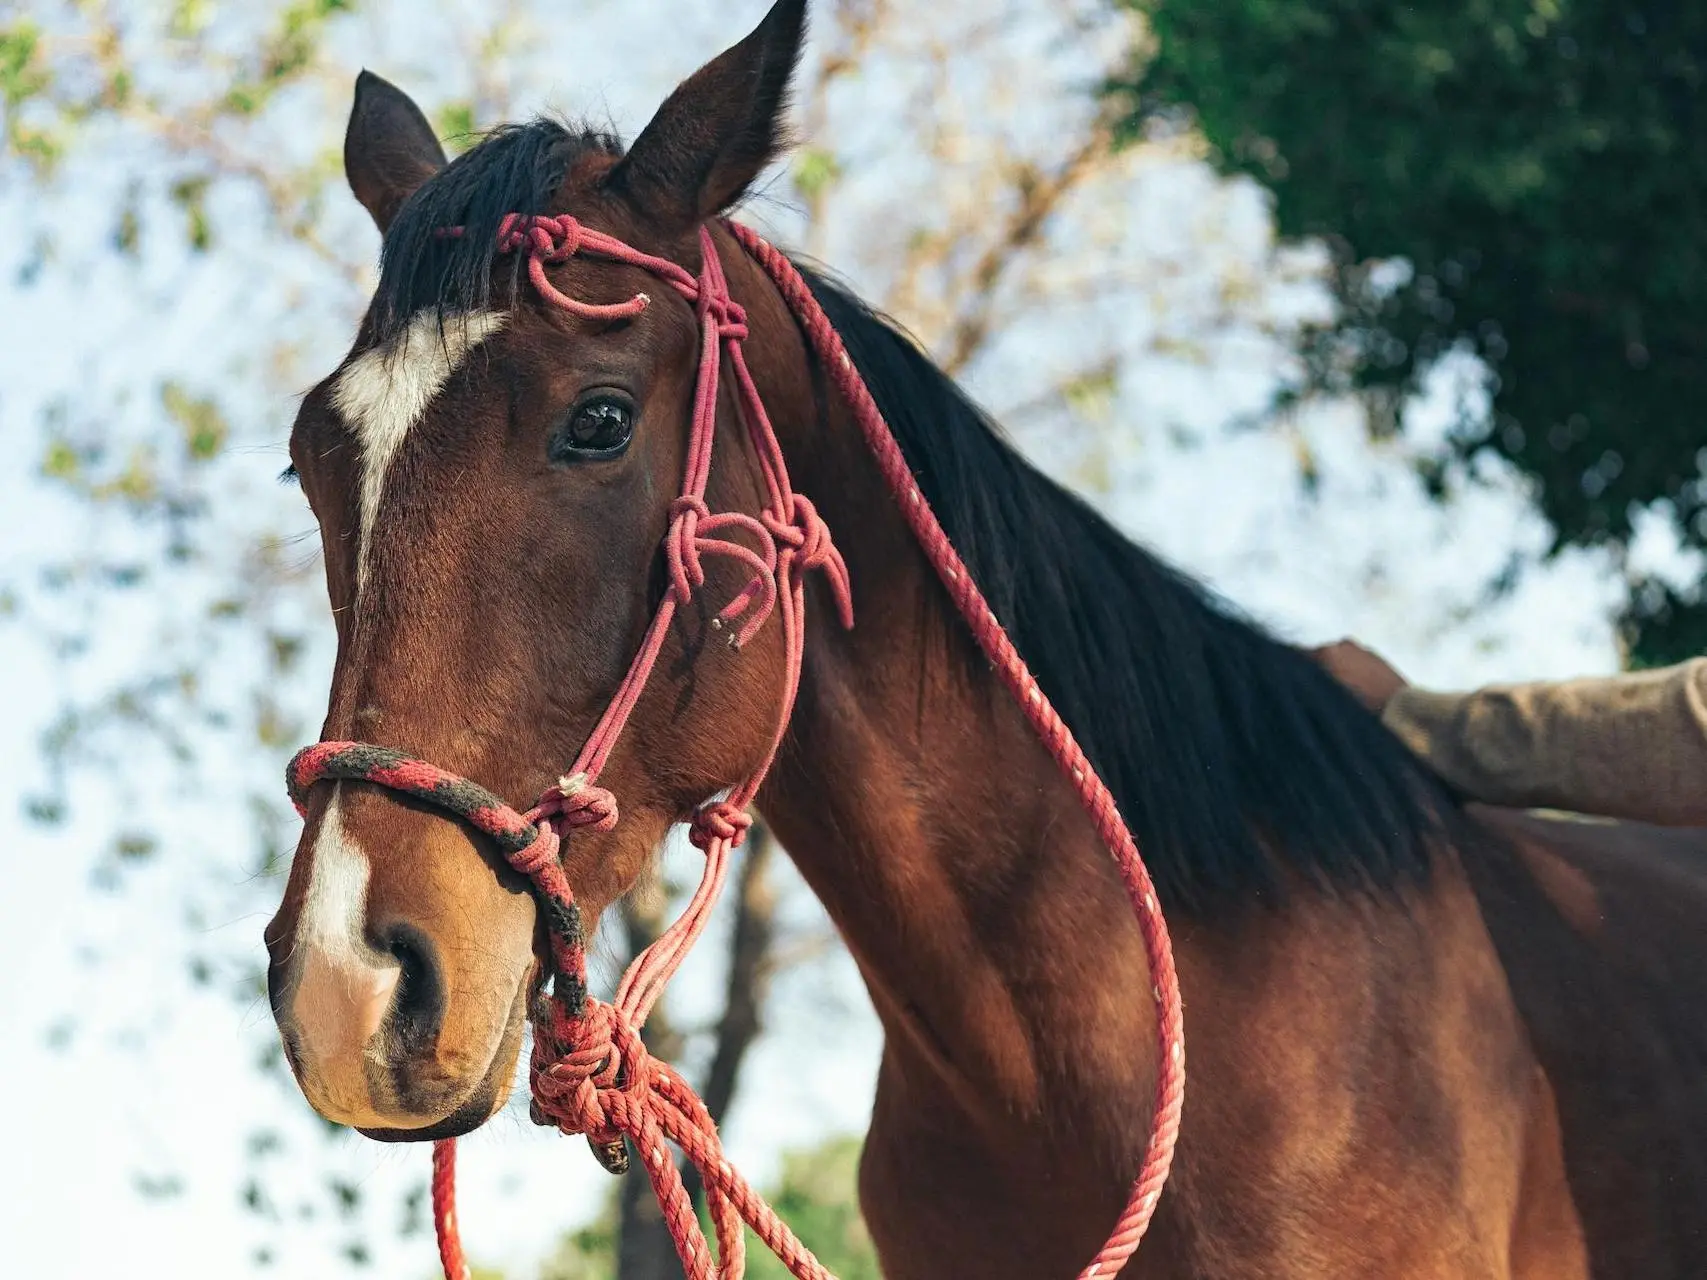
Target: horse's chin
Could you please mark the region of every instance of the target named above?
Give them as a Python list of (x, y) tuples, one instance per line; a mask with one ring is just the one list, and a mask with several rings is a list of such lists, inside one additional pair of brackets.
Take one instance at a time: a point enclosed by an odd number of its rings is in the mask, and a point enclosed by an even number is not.
[(464, 1105), (444, 1119), (422, 1128), (358, 1128), (357, 1132), (370, 1139), (388, 1143), (417, 1143), (459, 1138), (479, 1128), (501, 1109), (503, 1102), (500, 1092), (507, 1095), (508, 1089), (499, 1091), (489, 1079), (482, 1084)]
[[(518, 991), (507, 1024), (484, 1074), (457, 1102), (455, 1095), (446, 1099), (442, 1093), (434, 1101), (417, 1094), (403, 1114), (403, 1124), (351, 1125), (359, 1134), (377, 1141), (399, 1143), (436, 1141), (464, 1136), (484, 1124), (502, 1109), (513, 1087), (515, 1070), (523, 1045), (525, 1026), (524, 1014), (532, 984), (525, 982)], [(425, 1118), (418, 1124), (408, 1122), (410, 1112), (429, 1116), (448, 1104), (452, 1108), (438, 1120)], [(375, 1119), (393, 1120), (395, 1112)]]
[(355, 1126), (357, 1132), (376, 1141), (395, 1143), (439, 1141), (463, 1136), (482, 1126), (502, 1109), (509, 1096), (522, 1043), (523, 1024), (519, 1017), (513, 1017), (486, 1073), (462, 1102), (443, 1118), (420, 1125), (386, 1126)]

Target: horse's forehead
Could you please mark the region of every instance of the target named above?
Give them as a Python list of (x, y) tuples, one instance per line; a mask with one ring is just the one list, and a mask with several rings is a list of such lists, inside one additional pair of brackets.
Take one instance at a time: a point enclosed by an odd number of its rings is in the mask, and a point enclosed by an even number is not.
[(507, 318), (503, 312), (484, 310), (442, 316), (430, 309), (417, 314), (394, 339), (354, 354), (331, 380), (330, 400), (345, 428), (357, 443), (359, 452), (358, 549), (358, 588), (365, 580), (369, 558), (369, 540), (376, 521), (391, 464), (407, 435), (425, 416), (435, 398), (473, 350), (504, 327)]

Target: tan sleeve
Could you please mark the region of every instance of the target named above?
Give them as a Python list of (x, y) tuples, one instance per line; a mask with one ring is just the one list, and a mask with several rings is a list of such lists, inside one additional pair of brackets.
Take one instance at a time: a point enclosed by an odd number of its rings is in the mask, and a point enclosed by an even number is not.
[(1385, 724), (1452, 786), (1474, 800), (1515, 807), (1542, 807), (1677, 826), (1707, 826), (1707, 658), (1673, 667), (1605, 678), (1494, 687), (1466, 694), (1441, 694), (1407, 687), (1392, 698), (1382, 715)]

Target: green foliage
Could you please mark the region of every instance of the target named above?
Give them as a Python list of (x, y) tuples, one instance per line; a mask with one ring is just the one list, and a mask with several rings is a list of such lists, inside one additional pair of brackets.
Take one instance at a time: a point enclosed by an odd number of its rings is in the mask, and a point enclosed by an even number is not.
[[(857, 1172), (860, 1148), (858, 1139), (843, 1138), (785, 1158), (782, 1179), (770, 1198), (774, 1209), (839, 1280), (881, 1280), (876, 1257), (859, 1212), (857, 1196)], [(788, 1272), (769, 1252), (758, 1247), (749, 1254), (748, 1276), (753, 1280), (787, 1280)]]
[[(613, 1189), (598, 1217), (586, 1226), (566, 1235), (539, 1272), (539, 1280), (611, 1280), (616, 1271), (617, 1230), (617, 1198)], [(494, 1276), (492, 1280), (503, 1280), (502, 1276)]]
[(135, 444), (125, 453), (123, 462), (116, 467), (96, 469), (106, 454), (100, 446), (75, 442), (62, 435), (49, 436), (41, 465), (42, 476), (66, 485), (79, 494), (95, 502), (123, 501), (138, 509), (147, 509), (159, 501), (161, 490), (159, 469), (155, 450), (147, 444)]
[(822, 147), (803, 148), (795, 160), (793, 177), (797, 189), (806, 200), (815, 200), (825, 194), (842, 175), (840, 162), (834, 153)]
[(229, 436), (231, 430), (216, 403), (211, 399), (191, 396), (179, 383), (168, 381), (161, 391), (162, 406), (183, 432), (185, 447), (190, 458), (200, 463), (218, 457)]
[(68, 440), (56, 436), (49, 440), (42, 463), (42, 474), (48, 478), (61, 481), (73, 481), (83, 469), (84, 457)]
[(316, 55), (327, 24), (333, 18), (354, 8), (352, 0), (296, 0), (282, 10), (272, 33), (264, 43), (252, 73), (231, 86), (225, 100), (226, 108), (237, 115), (252, 115), (264, 108), (280, 88), (309, 66)]
[(439, 136), (446, 141), (448, 150), (454, 153), (464, 149), (475, 141), (477, 128), (473, 102), (465, 99), (444, 103), (436, 113), (435, 122)]
[[(857, 1199), (857, 1170), (861, 1144), (857, 1138), (835, 1138), (817, 1147), (785, 1156), (781, 1178), (767, 1195), (773, 1207), (838, 1280), (881, 1280), (875, 1253), (860, 1216)], [(616, 1273), (615, 1260), (617, 1228), (615, 1195), (592, 1224), (566, 1236), (539, 1274), (539, 1280), (612, 1280)], [(749, 1239), (747, 1274), (750, 1280), (787, 1280), (788, 1271), (761, 1246)], [(709, 1237), (710, 1223), (703, 1223)]]
[(42, 33), (38, 26), (26, 18), (0, 27), (0, 102), (4, 107), (4, 133), (7, 149), (24, 159), (39, 171), (49, 169), (62, 153), (63, 142), (52, 129), (43, 125), (29, 123), (28, 109), (49, 87), (51, 80), (42, 51)]
[(213, 237), (206, 201), (211, 179), (200, 174), (182, 178), (173, 183), (170, 189), (170, 198), (184, 211), (186, 222), (186, 239), (192, 249), (199, 253), (206, 253), (212, 247)]
[(208, 0), (178, 0), (173, 6), (167, 25), (167, 32), (173, 39), (191, 40), (202, 32), (211, 17), (212, 7)]
[(0, 29), (0, 97), (10, 112), (46, 87), (48, 76), (39, 57), (41, 38), (40, 27), (25, 18)]
[[(1565, 545), (1625, 544), (1634, 506), (1671, 499), (1689, 545), (1707, 549), (1707, 498), (1700, 407), (1707, 395), (1707, 17), (1707, 7), (1636, 0), (1476, 0), (1446, 7), (1385, 0), (1125, 0), (1148, 13), (1154, 37), (1151, 61), (1116, 90), (1131, 96), (1130, 131), (1189, 107), (1226, 169), (1251, 175), (1273, 190), (1278, 227), (1285, 236), (1325, 236), (1337, 249), (1343, 321), (1310, 352), (1313, 386), (1363, 389), (1376, 402), (1396, 407), (1437, 357), (1460, 346), (1482, 355), (1497, 373), (1491, 431), (1464, 423), (1457, 449), (1493, 448), (1538, 481), (1541, 505)], [(1707, 649), (1707, 606), (1649, 585), (1636, 593), (1631, 620), (1637, 660), (1660, 661)], [(1374, 287), (1370, 262), (1404, 257), (1415, 272), (1397, 289)]]

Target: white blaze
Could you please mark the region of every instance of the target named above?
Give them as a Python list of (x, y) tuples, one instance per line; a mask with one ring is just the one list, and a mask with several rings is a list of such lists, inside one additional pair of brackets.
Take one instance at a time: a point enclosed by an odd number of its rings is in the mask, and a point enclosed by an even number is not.
[(500, 312), (480, 311), (445, 318), (442, 334), (437, 314), (426, 310), (413, 318), (400, 338), (357, 355), (337, 376), (332, 389), (333, 403), (360, 444), (362, 453), (358, 563), (358, 587), (366, 581), (370, 535), (375, 523), (389, 466), (403, 440), (472, 349), (501, 329), (506, 319)]
[(297, 949), (299, 969), (292, 1010), (307, 1065), (320, 1079), (340, 1105), (364, 1109), (367, 1104), (365, 1081), (361, 1069), (362, 1051), (385, 1017), (400, 975), (400, 965), (365, 942), (364, 931), (370, 865), (366, 856), (341, 825), (341, 787), (334, 791), (313, 846), (310, 881), (299, 923)]

